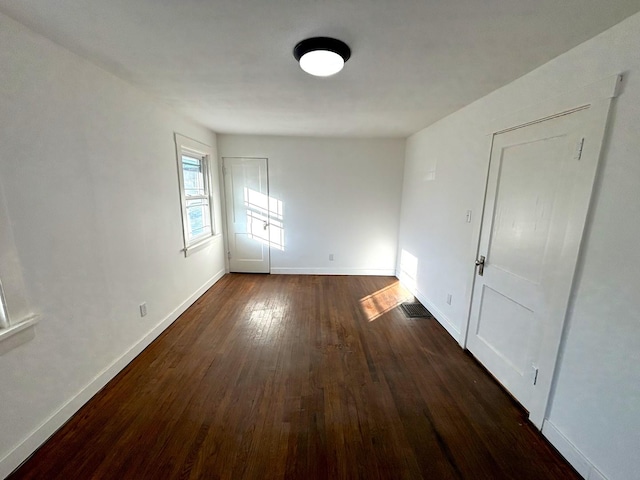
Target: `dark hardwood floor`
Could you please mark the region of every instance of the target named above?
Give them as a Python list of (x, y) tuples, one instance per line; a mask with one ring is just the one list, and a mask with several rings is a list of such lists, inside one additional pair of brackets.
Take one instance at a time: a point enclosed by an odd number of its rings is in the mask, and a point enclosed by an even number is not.
[(525, 413), (473, 359), (463, 351), (434, 319), (407, 319), (396, 305), (408, 297), (393, 277), (337, 277), (233, 274), (225, 276), (98, 394), (9, 478), (14, 479), (241, 479), (245, 478), (336, 479), (576, 479), (580, 478), (528, 422)]

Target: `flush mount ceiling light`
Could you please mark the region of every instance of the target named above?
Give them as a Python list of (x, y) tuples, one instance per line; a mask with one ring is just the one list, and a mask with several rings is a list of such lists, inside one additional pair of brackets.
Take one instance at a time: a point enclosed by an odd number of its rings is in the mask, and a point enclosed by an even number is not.
[(312, 75), (324, 77), (333, 75), (339, 72), (351, 55), (351, 50), (345, 43), (339, 40), (327, 37), (314, 37), (303, 40), (296, 45), (293, 52), (294, 56), (304, 71)]

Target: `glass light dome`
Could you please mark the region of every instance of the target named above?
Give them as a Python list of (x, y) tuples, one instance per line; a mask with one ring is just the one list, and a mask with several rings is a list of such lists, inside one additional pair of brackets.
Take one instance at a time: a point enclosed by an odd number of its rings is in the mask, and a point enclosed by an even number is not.
[(334, 75), (343, 69), (345, 63), (342, 57), (338, 54), (334, 52), (326, 50), (315, 50), (305, 54), (299, 59), (300, 67), (306, 72), (312, 75), (323, 77)]

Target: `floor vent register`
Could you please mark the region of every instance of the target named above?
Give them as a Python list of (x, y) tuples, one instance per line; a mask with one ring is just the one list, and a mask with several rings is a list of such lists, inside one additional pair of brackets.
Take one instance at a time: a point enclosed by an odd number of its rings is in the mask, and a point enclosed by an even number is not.
[(406, 302), (401, 304), (401, 307), (407, 317), (412, 318), (433, 318), (432, 314), (419, 302)]

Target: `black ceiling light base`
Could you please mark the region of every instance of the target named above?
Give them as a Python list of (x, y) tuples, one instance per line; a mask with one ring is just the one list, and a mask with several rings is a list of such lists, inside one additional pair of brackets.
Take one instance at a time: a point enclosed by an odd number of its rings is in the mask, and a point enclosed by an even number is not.
[(295, 47), (293, 53), (297, 61), (300, 61), (301, 57), (307, 53), (318, 50), (327, 50), (336, 53), (342, 57), (345, 63), (351, 56), (351, 51), (348, 45), (340, 40), (328, 37), (313, 37), (300, 41)]

